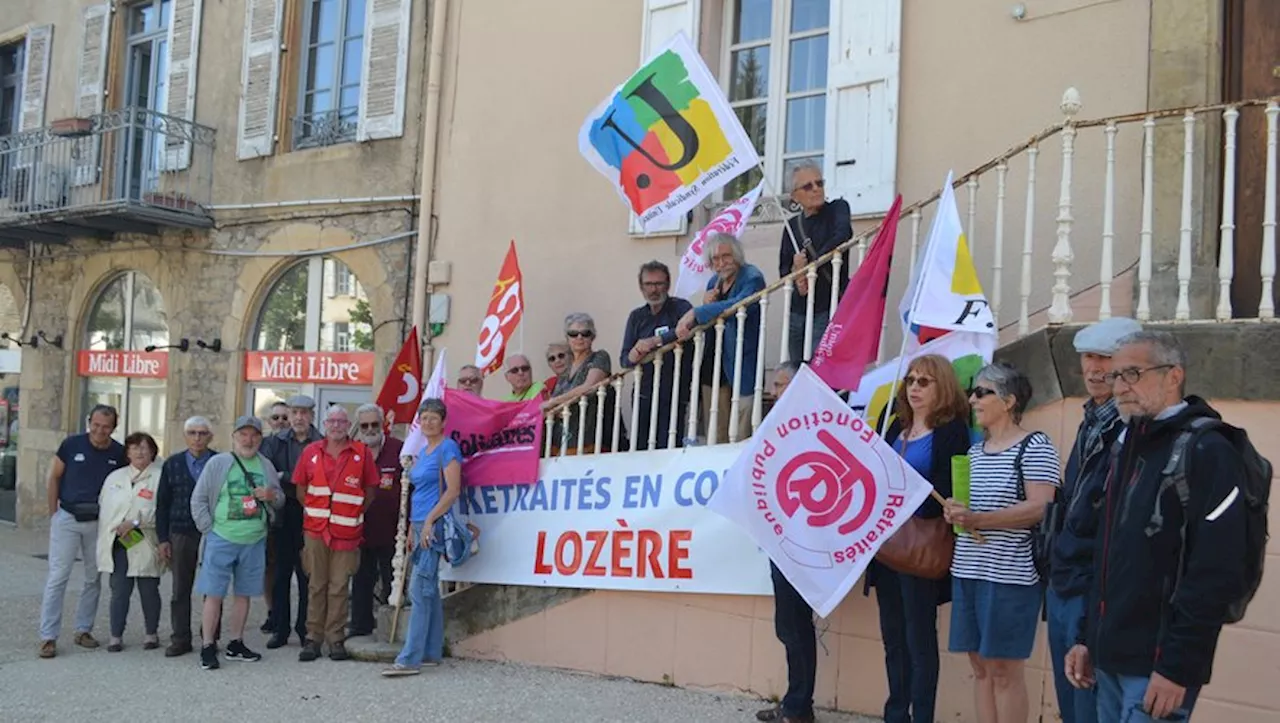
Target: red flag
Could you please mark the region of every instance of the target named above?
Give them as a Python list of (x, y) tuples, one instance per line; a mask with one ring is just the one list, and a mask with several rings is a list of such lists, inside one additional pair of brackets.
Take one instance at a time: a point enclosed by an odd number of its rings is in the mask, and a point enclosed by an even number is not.
[(385, 427), (389, 428), (393, 420), (404, 422), (413, 421), (422, 392), (421, 350), (416, 325), (402, 346), (384, 382), (376, 400), (377, 405), (382, 408), (387, 419)]
[(895, 243), (901, 200), (899, 195), (888, 213), (872, 245), (870, 252), (851, 280), (823, 336), (814, 352), (810, 365), (817, 376), (834, 389), (856, 390), (867, 366), (876, 359), (886, 305), (893, 249)]
[(503, 364), (507, 343), (520, 323), (523, 313), (523, 300), (522, 277), (519, 267), (514, 240), (512, 240), (498, 277), (479, 336), (475, 365), (486, 375), (498, 370)]

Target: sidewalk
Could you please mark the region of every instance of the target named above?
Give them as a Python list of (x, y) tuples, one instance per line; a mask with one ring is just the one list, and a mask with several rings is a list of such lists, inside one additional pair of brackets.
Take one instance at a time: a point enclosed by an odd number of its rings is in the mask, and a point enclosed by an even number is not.
[[(664, 721), (749, 722), (764, 704), (750, 697), (707, 693), (511, 664), (452, 660), (415, 678), (387, 680), (378, 676), (379, 666), (356, 662), (334, 663), (325, 659), (307, 664), (297, 662), (297, 643), (275, 651), (265, 651), (264, 638), (257, 630), (264, 612), (259, 599), (251, 607), (247, 643), (266, 656), (260, 663), (225, 662), (219, 671), (201, 671), (195, 655), (165, 660), (162, 651), (142, 651), (141, 609), (135, 597), (125, 638), (126, 650), (118, 655), (105, 653), (108, 592), (105, 583), (94, 635), (105, 645), (95, 652), (76, 648), (70, 641), (70, 627), (81, 580), (78, 564), (69, 584), (58, 658), (49, 661), (36, 658), (38, 613), (45, 575), (45, 533), (0, 528), (0, 662), (0, 695), (7, 719), (21, 711), (21, 720), (56, 721), (79, 719), (90, 709), (98, 719), (208, 720), (210, 716), (279, 721), (379, 721), (399, 717), (481, 722), (610, 721), (643, 723)], [(819, 717), (825, 723), (870, 723), (871, 718), (825, 713)], [(168, 635), (168, 576), (162, 582), (162, 596), (166, 603), (160, 629), (162, 639)]]

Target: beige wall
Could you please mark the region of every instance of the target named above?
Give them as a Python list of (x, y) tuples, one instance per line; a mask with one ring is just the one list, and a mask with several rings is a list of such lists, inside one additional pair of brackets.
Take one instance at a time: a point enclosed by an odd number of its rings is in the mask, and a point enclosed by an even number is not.
[[(517, 241), (526, 284), (525, 349), (539, 359), (545, 343), (561, 336), (562, 317), (573, 310), (593, 313), (602, 334), (597, 343), (617, 359), (625, 315), (642, 301), (633, 281), (638, 264), (656, 257), (674, 268), (688, 238), (633, 239), (627, 235), (627, 214), (612, 188), (577, 154), (576, 131), (588, 111), (637, 65), (641, 29), (640, 3), (604, 4), (587, 0), (560, 0), (557, 11), (575, 23), (547, 23), (545, 5), (454, 3), (451, 9), (437, 212), (441, 227), (433, 257), (454, 262), (452, 282), (435, 290), (453, 296), (451, 324), (435, 345), (453, 347), (454, 359), (472, 355), (487, 299), (509, 238)], [(898, 186), (908, 204), (934, 191), (950, 168), (962, 174), (1062, 118), (1058, 106), (1064, 88), (1075, 85), (1084, 97), (1087, 117), (1142, 110), (1147, 99), (1149, 4), (1133, 0), (1096, 4), (1069, 11), (1079, 3), (1028, 2), (1028, 20), (1013, 21), (1006, 0), (903, 2)], [(1097, 282), (1101, 224), (1102, 136), (1098, 131), (1081, 134), (1076, 155), (1075, 290)], [(1040, 159), (1032, 311), (1048, 304), (1061, 160), (1060, 140), (1045, 143)], [(1025, 198), (1025, 159), (1017, 159), (1008, 173), (1003, 274), (1004, 322), (1015, 317)], [(1118, 188), (1116, 272), (1136, 259), (1138, 220), (1138, 129), (1121, 135), (1120, 150), (1129, 165)], [(974, 243), (977, 263), (990, 293), (995, 184), (993, 175), (983, 179)], [(780, 224), (750, 228), (744, 238), (750, 258), (770, 280), (776, 279)], [(719, 72), (723, 0), (703, 0), (701, 44), (713, 72)], [(909, 224), (900, 230), (896, 284), (906, 276)], [(776, 322), (767, 349), (770, 366), (778, 360), (779, 303), (769, 313)], [(709, 215), (700, 209), (695, 226)], [(962, 214), (968, 197), (961, 191)]]
[[(762, 597), (599, 591), (454, 645), (454, 655), (531, 663), (685, 686), (767, 696), (782, 695), (786, 686), (784, 652), (774, 636), (772, 598)], [(1244, 621), (1224, 629), (1215, 662), (1214, 681), (1202, 694), (1195, 713), (1198, 720), (1240, 723), (1274, 722), (1280, 715), (1280, 694), (1274, 682), (1280, 679), (1280, 575), (1267, 576)], [(879, 716), (887, 693), (876, 605), (856, 587), (828, 620), (818, 622), (821, 635), (816, 699), (817, 705)], [(964, 656), (943, 653), (937, 718), (962, 723), (976, 720), (972, 706), (971, 671)], [(1231, 401), (1216, 404), (1227, 421), (1246, 428), (1263, 455), (1280, 460), (1280, 432), (1274, 423), (1280, 404)], [(1025, 676), (1033, 703), (1029, 721), (1053, 720), (1057, 710), (1043, 624)], [(1081, 417), (1081, 399), (1071, 399), (1034, 410), (1024, 425), (1050, 433), (1060, 450), (1069, 450)], [(944, 651), (948, 637), (950, 606), (939, 610), (939, 638)], [(1273, 539), (1268, 550), (1268, 568), (1280, 564), (1280, 540)], [(1272, 508), (1271, 527), (1280, 524), (1280, 510)]]

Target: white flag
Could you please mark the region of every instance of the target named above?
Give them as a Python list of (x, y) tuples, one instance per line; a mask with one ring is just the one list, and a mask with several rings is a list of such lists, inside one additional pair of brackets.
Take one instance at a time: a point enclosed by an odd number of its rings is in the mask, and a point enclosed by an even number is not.
[[(425, 384), (422, 399), (424, 400), (432, 398), (443, 400), (445, 395), (447, 372), (447, 349), (441, 349), (435, 363), (432, 374)], [(400, 455), (416, 457), (426, 445), (427, 441), (421, 430), (418, 413), (413, 418)]]
[[(931, 354), (940, 355), (950, 360), (963, 389), (969, 388), (978, 371), (992, 360), (996, 342), (995, 335), (982, 333), (950, 332), (925, 344), (908, 350), (905, 355), (908, 363), (920, 356)], [(886, 408), (891, 393), (896, 393), (895, 378), (900, 372), (905, 373), (906, 367), (899, 357), (882, 364), (864, 375), (858, 389), (850, 392), (848, 404), (855, 412), (859, 413), (877, 430), (881, 429), (880, 418)]]
[(803, 366), (739, 456), (708, 504), (709, 508), (743, 527), (808, 603), (820, 616), (828, 616), (852, 588), (880, 547), (913, 514), (933, 488), (807, 367)]
[(997, 332), (991, 309), (978, 278), (961, 222), (952, 187), (952, 176), (949, 172), (942, 192), (924, 251), (915, 268), (899, 308), (909, 337), (922, 341), (934, 335), (927, 330), (967, 331), (993, 334)]
[(763, 187), (763, 182), (725, 208), (708, 222), (693, 238), (681, 260), (672, 294), (678, 297), (700, 299), (714, 273), (704, 257), (705, 242), (714, 233), (723, 233), (739, 238), (745, 229), (757, 203)]

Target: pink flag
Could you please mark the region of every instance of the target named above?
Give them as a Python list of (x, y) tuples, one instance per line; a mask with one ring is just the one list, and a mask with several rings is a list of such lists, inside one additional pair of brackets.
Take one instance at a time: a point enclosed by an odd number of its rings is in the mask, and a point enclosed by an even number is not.
[(866, 367), (876, 360), (886, 304), (893, 249), (895, 242), (902, 198), (898, 196), (885, 218), (868, 255), (851, 280), (822, 338), (814, 351), (810, 365), (819, 378), (834, 389), (857, 390)]
[(467, 392), (449, 389), (444, 393), (448, 411), (444, 433), (458, 443), (463, 456), (462, 469), (464, 484), (471, 486), (530, 484), (537, 481), (542, 437), (541, 399), (513, 402), (503, 402), (484, 399)]

